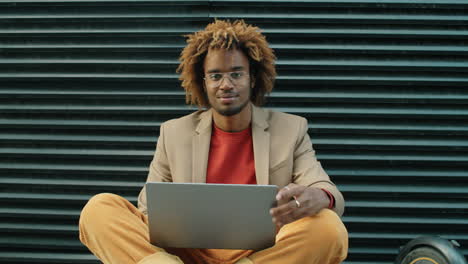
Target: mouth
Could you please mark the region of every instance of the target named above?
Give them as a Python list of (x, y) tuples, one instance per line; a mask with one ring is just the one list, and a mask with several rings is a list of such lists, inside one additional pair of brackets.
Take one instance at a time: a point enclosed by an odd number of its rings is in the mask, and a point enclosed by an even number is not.
[(235, 94), (222, 94), (217, 96), (219, 97), (217, 98), (230, 98), (237, 97), (237, 95)]
[(218, 96), (218, 99), (223, 103), (231, 103), (236, 99), (237, 99), (238, 96), (233, 94), (228, 94), (230, 95), (224, 95)]

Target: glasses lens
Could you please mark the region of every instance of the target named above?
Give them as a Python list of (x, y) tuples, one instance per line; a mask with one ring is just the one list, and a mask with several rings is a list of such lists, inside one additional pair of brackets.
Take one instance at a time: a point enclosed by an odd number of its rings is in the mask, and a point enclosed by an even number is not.
[(242, 78), (243, 74), (242, 72), (234, 72), (230, 73), (230, 76), (231, 80), (238, 80)]
[(205, 76), (205, 79), (209, 85), (218, 86), (220, 85), (222, 80), (226, 77), (234, 84), (236, 84), (240, 81), (246, 76), (245, 72), (239, 71), (235, 71), (237, 72), (216, 73), (211, 73)]

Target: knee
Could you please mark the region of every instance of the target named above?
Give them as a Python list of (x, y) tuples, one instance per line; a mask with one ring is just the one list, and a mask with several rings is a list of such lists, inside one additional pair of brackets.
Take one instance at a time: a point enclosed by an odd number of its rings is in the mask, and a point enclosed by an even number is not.
[(98, 232), (103, 230), (109, 222), (110, 218), (115, 217), (110, 212), (110, 208), (114, 207), (114, 205), (119, 203), (120, 199), (124, 199), (117, 195), (112, 194), (108, 193), (102, 193), (94, 196), (89, 200), (83, 208), (80, 215), (79, 225), (80, 238), (84, 244), (84, 237), (88, 234)]
[(83, 208), (80, 216), (80, 220), (85, 220), (89, 218), (95, 218), (101, 215), (106, 210), (102, 210), (106, 207), (110, 206), (110, 205), (118, 203), (118, 200), (122, 198), (121, 197), (117, 195), (109, 193), (100, 193), (90, 198), (89, 200)]
[(296, 221), (282, 227), (276, 238), (278, 243), (289, 241), (288, 244), (297, 244), (299, 248), (308, 249), (302, 254), (303, 259), (312, 260), (316, 261), (311, 263), (340, 263), (346, 258), (348, 250), (348, 233), (343, 223), (337, 214), (331, 210), (327, 209), (323, 209), (316, 215), (302, 218)]
[[(329, 241), (330, 243), (344, 241), (348, 241), (348, 233), (346, 228), (338, 215), (333, 211), (328, 209), (324, 209), (315, 216), (317, 217), (310, 219), (313, 221), (309, 221), (309, 224), (315, 226), (314, 228), (309, 228), (309, 230), (319, 230), (323, 237), (321, 238), (325, 241)], [(314, 231), (315, 235), (318, 234)]]
[(340, 218), (336, 213), (328, 209), (324, 209), (313, 217), (309, 217), (306, 222), (308, 226), (307, 229), (309, 239), (313, 239), (316, 243), (319, 240), (321, 244), (329, 250), (334, 251), (335, 256), (342, 259), (346, 257), (348, 249), (348, 233), (346, 228)]
[(292, 223), (285, 233), (297, 234), (302, 243), (316, 247), (320, 247), (322, 251), (328, 251), (326, 252), (334, 251), (334, 253), (342, 256), (346, 256), (348, 248), (348, 233), (343, 223), (338, 215), (330, 209), (322, 209), (317, 215), (303, 218)]

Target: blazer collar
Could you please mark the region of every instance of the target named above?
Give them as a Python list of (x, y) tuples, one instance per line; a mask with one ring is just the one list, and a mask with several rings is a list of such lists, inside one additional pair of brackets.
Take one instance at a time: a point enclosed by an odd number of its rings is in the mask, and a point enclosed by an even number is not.
[(206, 183), (206, 175), (207, 169), (212, 127), (212, 111), (213, 110), (209, 109), (204, 111), (199, 114), (199, 122), (195, 129), (195, 132), (192, 138), (192, 183)]
[(261, 108), (254, 106), (256, 105), (251, 104), (252, 106), (252, 124), (257, 126), (260, 128), (265, 130), (266, 129), (270, 126), (269, 125), (267, 121), (267, 114), (265, 110)]
[(211, 132), (212, 124), (212, 110), (211, 108), (209, 109), (204, 111), (200, 113), (199, 120), (200, 120), (195, 130), (196, 133), (199, 134), (207, 132), (208, 128)]

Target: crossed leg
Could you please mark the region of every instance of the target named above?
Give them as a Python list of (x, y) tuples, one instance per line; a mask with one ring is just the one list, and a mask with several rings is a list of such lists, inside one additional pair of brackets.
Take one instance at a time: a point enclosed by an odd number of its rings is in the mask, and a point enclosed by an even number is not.
[(82, 211), (79, 224), (80, 234), (80, 239), (104, 264), (132, 264), (169, 263), (179, 264), (183, 263), (208, 264), (234, 263), (251, 264), (282, 264), (286, 263), (311, 264), (334, 264), (339, 263), (346, 258), (348, 247), (348, 235), (346, 229), (340, 219), (333, 211), (325, 209), (315, 216), (304, 218), (284, 226), (276, 236), (276, 242), (273, 247), (257, 252), (250, 250), (191, 249), (158, 248), (149, 242), (148, 220), (146, 215), (142, 214), (133, 204), (118, 195), (103, 193), (92, 197)]

